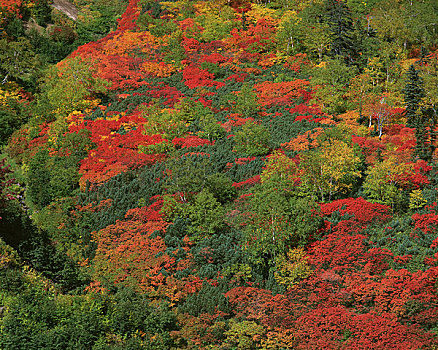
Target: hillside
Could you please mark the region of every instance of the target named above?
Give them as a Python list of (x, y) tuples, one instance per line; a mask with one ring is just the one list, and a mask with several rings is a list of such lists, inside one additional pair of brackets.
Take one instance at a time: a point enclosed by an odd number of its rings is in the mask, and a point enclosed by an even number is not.
[(1, 1), (0, 72), (0, 115), (2, 154), (0, 176), (0, 349), (434, 349), (438, 347), (438, 235), (436, 146), (438, 59), (436, 24), (438, 8), (434, 1), (272, 1), (267, 3), (238, 0), (160, 2), (149, 0), (72, 2), (76, 11), (74, 20), (43, 1)]

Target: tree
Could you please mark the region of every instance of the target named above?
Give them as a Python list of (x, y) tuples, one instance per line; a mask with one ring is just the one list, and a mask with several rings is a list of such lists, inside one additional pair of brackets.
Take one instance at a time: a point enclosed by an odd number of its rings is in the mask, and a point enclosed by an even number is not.
[(322, 8), (317, 4), (313, 4), (305, 7), (298, 15), (295, 11), (287, 11), (283, 17), (277, 35), (278, 44), (285, 50), (287, 54), (297, 53), (305, 49), (312, 55), (316, 54), (320, 62), (323, 60), (323, 55), (328, 54), (332, 40), (329, 24), (321, 20), (322, 16)]
[(311, 83), (315, 88), (315, 92), (312, 101), (317, 103), (322, 106), (323, 111), (330, 114), (340, 114), (349, 109), (348, 102), (345, 96), (348, 92), (347, 88), (350, 84), (350, 82), (357, 72), (356, 67), (348, 67), (343, 61), (338, 58), (333, 59), (329, 59), (321, 64), (313, 68), (311, 74), (312, 76)]
[(235, 145), (234, 149), (236, 152), (245, 154), (248, 156), (257, 156), (266, 155), (269, 150), (268, 141), (269, 143), (269, 133), (267, 129), (263, 125), (252, 122), (248, 122), (243, 125), (242, 130), (236, 132), (234, 139)]
[(13, 79), (17, 81), (22, 81), (27, 82), (32, 79), (37, 71), (38, 63), (39, 65), (38, 56), (32, 51), (32, 47), (29, 41), (25, 37), (21, 37), (16, 41), (8, 41), (5, 39), (0, 39), (0, 65), (1, 83), (5, 84), (8, 80)]
[(347, 96), (355, 103), (359, 113), (359, 119), (361, 119), (363, 115), (364, 104), (365, 104), (367, 100), (371, 97), (372, 89), (373, 87), (371, 83), (372, 79), (371, 76), (365, 73), (356, 75), (352, 78), (349, 84), (349, 90)]
[(29, 168), (27, 174), (27, 194), (31, 202), (35, 205), (36, 209), (40, 209), (48, 205), (53, 199), (49, 184), (51, 179), (50, 172), (48, 168), (48, 164), (50, 159), (49, 154), (47, 150), (40, 150), (32, 159), (29, 164)]
[(352, 188), (354, 181), (361, 176), (359, 169), (361, 161), (354, 147), (340, 140), (334, 139), (320, 144), (320, 148), (314, 149), (303, 155), (303, 158), (300, 166), (303, 172), (302, 179), (302, 187), (314, 196), (322, 201), (326, 199), (331, 200), (333, 195), (339, 192), (345, 192)]
[(224, 227), (224, 219), (225, 211), (221, 204), (216, 199), (207, 189), (203, 189), (200, 193), (195, 196), (193, 203), (185, 211), (190, 221), (191, 225), (188, 231), (195, 240), (201, 240), (206, 237), (210, 236), (217, 232)]
[(382, 97), (379, 102), (376, 102), (368, 106), (369, 120), (369, 127), (371, 127), (373, 119), (376, 121), (379, 139), (380, 141), (383, 133), (383, 127), (390, 119), (394, 114), (393, 109), (389, 107), (387, 103), (385, 103), (385, 97)]
[(9, 82), (0, 87), (0, 145), (4, 145), (7, 144), (9, 138), (13, 133), (16, 130), (28, 120), (30, 116), (30, 109), (28, 105), (20, 92), (20, 87), (14, 82)]
[(355, 39), (354, 28), (350, 10), (344, 1), (334, 0), (326, 0), (323, 6), (325, 19), (329, 25), (332, 38), (331, 46), (331, 56), (334, 57), (338, 56), (342, 58), (347, 65), (353, 64), (357, 58), (358, 44)]
[(265, 336), (266, 331), (262, 325), (260, 325), (253, 321), (245, 321), (237, 322), (231, 319), (230, 325), (230, 329), (224, 333), (226, 337), (225, 343), (235, 349), (240, 350), (244, 350), (259, 349), (262, 338)]
[(427, 47), (433, 46), (437, 36), (436, 28), (437, 14), (437, 6), (436, 2), (432, 0), (418, 1), (405, 0), (401, 1), (397, 0), (389, 0), (385, 1), (381, 1), (373, 9), (370, 16), (372, 25), (376, 30), (379, 37), (388, 42), (393, 42), (406, 53), (408, 49), (415, 45)]
[(215, 173), (208, 176), (206, 180), (206, 185), (209, 192), (213, 194), (216, 199), (219, 203), (224, 204), (235, 199), (237, 195), (237, 191), (233, 184), (232, 180), (223, 173)]
[(317, 22), (313, 27), (312, 25), (312, 30), (305, 29), (305, 34), (303, 40), (303, 45), (312, 53), (317, 53), (319, 62), (321, 63), (325, 54), (327, 53), (329, 48), (333, 45), (333, 40), (332, 36), (330, 32), (330, 27), (327, 23), (321, 22), (323, 23)]
[(365, 15), (369, 14), (370, 10), (372, 10), (375, 5), (379, 3), (380, 0), (370, 0), (366, 2), (362, 0), (346, 0), (346, 2), (348, 6), (355, 15)]
[(433, 143), (435, 136), (436, 116), (432, 108), (422, 108), (423, 100), (426, 96), (423, 80), (420, 76), (414, 65), (410, 65), (407, 75), (407, 82), (403, 90), (406, 109), (405, 115), (407, 119), (407, 126), (415, 128), (416, 143), (415, 150), (415, 156), (424, 160), (431, 160), (435, 145)]
[(306, 252), (301, 246), (297, 248), (291, 249), (284, 255), (278, 255), (276, 264), (277, 266), (277, 270), (275, 273), (275, 278), (278, 283), (286, 286), (287, 289), (298, 283), (302, 279), (309, 277), (313, 273), (307, 259)]
[(42, 92), (38, 101), (38, 112), (48, 120), (53, 120), (60, 116), (65, 117), (70, 113), (76, 110), (84, 110), (95, 105), (92, 100), (96, 98), (99, 94), (105, 93), (110, 83), (107, 81), (95, 75), (96, 71), (94, 62), (85, 60), (77, 56), (77, 57), (66, 60), (56, 66), (51, 67), (46, 73), (41, 87)]
[(408, 164), (398, 163), (395, 158), (390, 157), (377, 164), (366, 172), (367, 174), (363, 186), (365, 192), (370, 197), (371, 201), (382, 204), (389, 205), (393, 208), (401, 201), (401, 185), (400, 181), (405, 173), (409, 172), (411, 168)]
[(291, 54), (298, 51), (301, 46), (300, 41), (302, 38), (300, 19), (294, 11), (287, 11), (282, 18), (280, 23), (279, 28), (276, 34), (277, 44), (286, 54)]
[(425, 58), (424, 63), (419, 66), (421, 73), (421, 77), (424, 83), (425, 96), (422, 101), (421, 108), (426, 109), (431, 109), (436, 118), (438, 118), (438, 49), (430, 54)]
[(421, 74), (424, 84), (425, 96), (421, 102), (420, 107), (425, 118), (426, 116), (427, 130), (429, 139), (426, 145), (426, 156), (430, 160), (436, 148), (436, 144), (435, 143), (437, 138), (436, 129), (438, 122), (438, 51), (436, 51), (427, 56), (425, 63), (420, 66)]
[(250, 84), (244, 83), (242, 87), (237, 96), (236, 101), (234, 108), (236, 112), (241, 114), (245, 117), (253, 117), (256, 115), (259, 108), (258, 103), (257, 95), (254, 91)]
[(270, 183), (275, 185), (278, 189), (283, 191), (292, 193), (297, 187), (300, 181), (299, 174), (300, 176), (300, 172), (297, 166), (293, 160), (285, 155), (284, 152), (276, 150), (266, 158), (268, 158), (260, 176), (262, 184)]
[(409, 127), (414, 127), (416, 128), (421, 127), (421, 121), (418, 112), (420, 106), (421, 100), (425, 97), (425, 93), (422, 79), (419, 75), (414, 65), (410, 65), (409, 69), (407, 73), (407, 79), (406, 84), (403, 90), (406, 109), (405, 115), (407, 119), (406, 125)]
[[(6, 158), (4, 158), (0, 160), (0, 212), (6, 205), (6, 201), (14, 199), (14, 195), (11, 193), (10, 189), (13, 184), (14, 180), (11, 178), (9, 178), (9, 174), (12, 172), (10, 168), (6, 163)], [(1, 221), (1, 216), (0, 219)]]
[(142, 116), (147, 119), (147, 124), (145, 127), (145, 134), (150, 135), (160, 135), (169, 142), (175, 138), (184, 136), (188, 129), (188, 126), (192, 119), (177, 109), (167, 110), (161, 110), (156, 100), (152, 105), (146, 108), (142, 112)]
[(183, 155), (185, 156), (172, 158), (167, 164), (168, 168), (167, 172), (168, 176), (166, 183), (166, 189), (168, 193), (177, 193), (180, 199), (184, 203), (191, 199), (197, 193), (202, 191), (206, 185), (207, 177), (211, 164), (209, 158), (205, 156), (189, 155)]
[(248, 201), (246, 226), (245, 230), (246, 246), (254, 263), (259, 264), (266, 270), (277, 262), (272, 259), (279, 255), (284, 254), (292, 247), (302, 246), (306, 244), (316, 232), (321, 223), (320, 218), (316, 214), (316, 204), (309, 197), (298, 197), (294, 194), (281, 188), (273, 181), (266, 181), (259, 186)]

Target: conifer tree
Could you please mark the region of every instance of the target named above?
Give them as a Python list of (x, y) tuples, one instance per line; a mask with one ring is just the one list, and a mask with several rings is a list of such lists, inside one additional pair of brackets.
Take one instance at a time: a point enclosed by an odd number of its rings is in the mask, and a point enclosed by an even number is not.
[(418, 117), (418, 111), (422, 98), (426, 95), (423, 86), (423, 82), (416, 69), (414, 65), (410, 65), (407, 75), (407, 83), (403, 91), (406, 109), (407, 126), (418, 128), (419, 124), (421, 118)]
[(355, 61), (357, 54), (357, 44), (354, 33), (354, 26), (350, 11), (347, 5), (343, 1), (335, 0), (326, 0), (324, 7), (325, 18), (329, 25), (332, 38), (331, 47), (331, 57), (340, 56), (344, 58), (346, 64), (350, 65)]
[(40, 209), (48, 205), (53, 199), (50, 186), (48, 186), (51, 178), (49, 168), (48, 170), (49, 155), (47, 150), (40, 150), (32, 159), (29, 164), (29, 168), (27, 176), (28, 178), (28, 183), (27, 194), (32, 203), (36, 206), (37, 209)]
[(431, 136), (430, 133), (434, 123), (429, 122), (434, 118), (431, 119), (428, 112), (420, 108), (421, 101), (425, 96), (425, 92), (422, 79), (419, 75), (414, 65), (410, 65), (407, 75), (407, 83), (404, 89), (404, 97), (406, 109), (405, 114), (407, 121), (406, 126), (415, 128), (415, 134), (417, 142), (414, 156), (424, 160), (430, 160), (432, 155), (433, 150), (430, 143)]

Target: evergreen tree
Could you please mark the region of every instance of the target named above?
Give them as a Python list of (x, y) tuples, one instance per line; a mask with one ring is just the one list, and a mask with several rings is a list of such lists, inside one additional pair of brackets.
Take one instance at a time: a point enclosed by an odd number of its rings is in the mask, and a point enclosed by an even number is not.
[(407, 83), (403, 91), (406, 109), (407, 127), (413, 127), (418, 128), (421, 118), (418, 117), (418, 111), (421, 100), (425, 96), (425, 92), (423, 86), (423, 82), (416, 69), (414, 65), (410, 65), (407, 75)]
[(409, 68), (407, 75), (407, 83), (404, 89), (404, 97), (406, 109), (405, 114), (407, 121), (406, 126), (415, 128), (415, 135), (417, 141), (415, 151), (415, 157), (426, 160), (430, 160), (432, 155), (433, 149), (430, 142), (431, 136), (430, 134), (434, 123), (431, 121), (430, 114), (426, 111), (420, 108), (420, 104), (425, 95), (425, 91), (423, 85), (423, 81), (415, 67), (412, 64)]
[(435, 144), (436, 138), (436, 131), (435, 131), (437, 123), (436, 116), (431, 108), (421, 108), (420, 124), (421, 123), (419, 128), (416, 128), (416, 136), (417, 142), (416, 147), (416, 151), (415, 155), (419, 158), (428, 161), (432, 161), (433, 154), (436, 148)]
[(343, 1), (335, 0), (325, 0), (324, 9), (325, 19), (329, 25), (332, 38), (331, 47), (331, 56), (333, 57), (340, 56), (344, 58), (345, 62), (350, 65), (356, 61), (358, 45), (354, 32), (354, 26), (350, 11), (347, 5)]
[(50, 183), (51, 177), (50, 172), (48, 168), (49, 158), (50, 158), (47, 150), (40, 150), (32, 159), (29, 164), (29, 168), (27, 176), (28, 180), (27, 189), (27, 195), (31, 202), (35, 205), (38, 210), (48, 205), (53, 199), (51, 192), (50, 186), (47, 185)]

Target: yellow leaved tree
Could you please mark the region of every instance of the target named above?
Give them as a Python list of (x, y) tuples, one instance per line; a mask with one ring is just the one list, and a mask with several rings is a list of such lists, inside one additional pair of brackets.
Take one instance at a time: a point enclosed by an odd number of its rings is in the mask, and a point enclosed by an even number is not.
[(286, 255), (280, 255), (276, 257), (276, 266), (277, 270), (275, 273), (275, 278), (278, 283), (287, 287), (291, 287), (296, 284), (302, 279), (309, 277), (313, 273), (309, 264), (308, 264), (305, 250), (301, 247), (297, 247), (288, 251)]
[(46, 73), (42, 86), (42, 95), (39, 99), (39, 112), (45, 119), (50, 121), (60, 117), (65, 117), (75, 110), (83, 111), (96, 105), (96, 96), (106, 92), (110, 83), (103, 79), (96, 76), (96, 68), (93, 62), (81, 58), (80, 56), (65, 60), (50, 68)]
[(356, 179), (362, 176), (359, 170), (361, 162), (359, 155), (359, 151), (353, 146), (349, 136), (345, 137), (345, 131), (338, 127), (327, 130), (320, 138), (319, 148), (315, 148), (304, 154), (300, 165), (303, 172), (302, 179), (302, 183), (303, 189), (309, 192), (312, 196), (316, 196), (319, 200), (323, 201), (327, 199), (330, 201), (335, 193), (339, 192), (344, 193), (351, 189)]
[(366, 172), (367, 176), (365, 179), (363, 186), (365, 191), (369, 197), (370, 201), (382, 204), (389, 205), (393, 208), (399, 202), (401, 195), (401, 190), (403, 175), (412, 172), (412, 164), (409, 164), (398, 162), (396, 158), (391, 156), (377, 164)]

